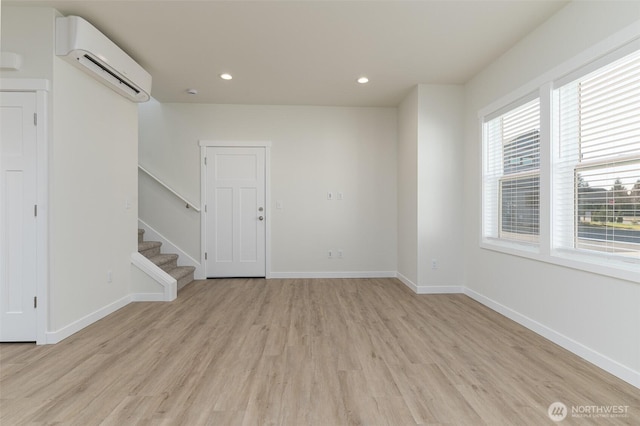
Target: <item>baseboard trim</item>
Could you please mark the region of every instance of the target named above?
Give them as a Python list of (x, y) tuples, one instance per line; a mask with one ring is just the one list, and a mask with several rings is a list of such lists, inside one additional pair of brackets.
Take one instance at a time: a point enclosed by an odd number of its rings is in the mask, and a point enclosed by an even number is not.
[(167, 301), (165, 293), (135, 293), (131, 295), (131, 302), (162, 302)]
[(437, 285), (439, 286), (421, 286), (417, 285), (405, 276), (399, 272), (395, 275), (398, 279), (415, 293), (418, 294), (458, 294), (464, 292), (464, 286)]
[(431, 294), (460, 294), (464, 292), (463, 287), (459, 286), (453, 286), (446, 285), (442, 286), (418, 286), (416, 293), (420, 295)]
[(636, 387), (640, 389), (640, 372), (635, 371), (560, 333), (504, 305), (470, 289), (465, 287), (464, 294), (493, 310), (525, 327), (530, 330), (555, 343), (600, 368)]
[(332, 272), (271, 272), (270, 277), (272, 279), (304, 279), (327, 278), (331, 279), (350, 278), (396, 278), (396, 272), (390, 271), (334, 271)]
[(55, 344), (80, 331), (86, 327), (129, 304), (132, 300), (131, 295), (127, 295), (83, 317), (56, 331), (46, 333), (46, 344)]
[(145, 230), (145, 240), (152, 241), (158, 241), (162, 242), (164, 251), (165, 252), (178, 254), (180, 263), (186, 266), (191, 266), (195, 267), (194, 276), (195, 279), (206, 279), (204, 269), (201, 263), (189, 255), (152, 227), (142, 220), (138, 218), (138, 227)]
[(450, 294), (461, 293), (467, 296), (549, 340), (600, 368), (640, 389), (640, 372), (635, 371), (560, 333), (516, 311), (464, 286), (419, 286), (398, 271), (397, 278), (416, 294)]
[(124, 307), (132, 302), (153, 301), (165, 301), (165, 295), (162, 293), (140, 293), (138, 294), (131, 294), (121, 298), (87, 315), (56, 331), (45, 333), (45, 344), (56, 344), (96, 322)]

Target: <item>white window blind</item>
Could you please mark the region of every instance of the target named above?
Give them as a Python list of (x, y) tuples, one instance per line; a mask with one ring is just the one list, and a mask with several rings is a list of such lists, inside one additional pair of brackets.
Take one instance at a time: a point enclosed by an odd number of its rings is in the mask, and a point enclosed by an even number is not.
[(523, 242), (537, 242), (539, 233), (539, 191), (540, 181), (539, 177), (540, 155), (540, 101), (536, 98), (484, 123), (483, 218), (483, 237)]
[(556, 105), (554, 138), (552, 238), (554, 248), (605, 252), (627, 257), (640, 258), (640, 52), (635, 52), (579, 79), (564, 85), (553, 92)]

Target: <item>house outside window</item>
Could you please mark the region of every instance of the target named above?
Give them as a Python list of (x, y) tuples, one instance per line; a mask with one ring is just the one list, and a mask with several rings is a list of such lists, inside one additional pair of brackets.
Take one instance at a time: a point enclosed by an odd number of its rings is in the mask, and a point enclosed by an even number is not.
[(483, 192), (485, 196), (484, 211), (485, 220), (484, 237), (531, 243), (537, 243), (539, 232), (540, 146), (540, 104), (537, 98), (501, 114), (485, 122), (485, 174), (483, 182)]

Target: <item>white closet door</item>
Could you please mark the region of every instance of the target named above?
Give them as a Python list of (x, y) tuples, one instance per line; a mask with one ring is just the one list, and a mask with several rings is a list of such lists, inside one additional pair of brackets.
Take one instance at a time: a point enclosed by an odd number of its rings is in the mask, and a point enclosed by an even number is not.
[(36, 293), (36, 225), (35, 206), (37, 201), (36, 172), (37, 137), (35, 117), (36, 107), (36, 97), (35, 93), (9, 92), (0, 92), (0, 341), (35, 341), (37, 332), (35, 299)]

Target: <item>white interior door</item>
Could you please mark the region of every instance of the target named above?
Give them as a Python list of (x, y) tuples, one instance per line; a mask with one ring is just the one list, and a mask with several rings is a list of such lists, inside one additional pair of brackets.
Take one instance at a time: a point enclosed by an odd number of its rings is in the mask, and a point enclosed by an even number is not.
[(37, 322), (35, 302), (36, 290), (36, 218), (35, 207), (37, 200), (36, 161), (37, 136), (35, 119), (36, 105), (36, 93), (12, 92), (0, 92), (0, 263), (0, 341), (35, 341), (37, 336)]
[(206, 153), (206, 182), (205, 227), (206, 237), (205, 251), (206, 277), (264, 277), (266, 273), (266, 223), (267, 219), (265, 201), (265, 147), (208, 147)]

